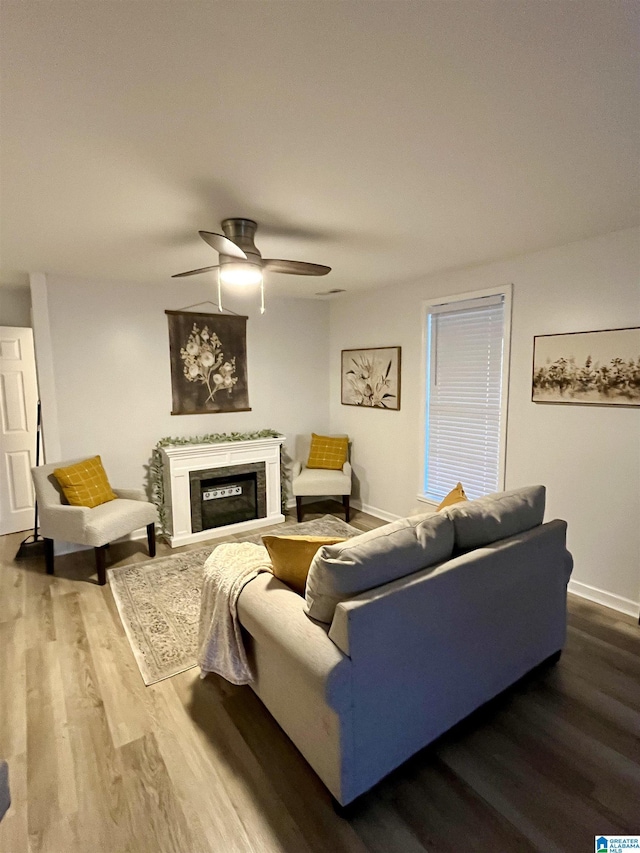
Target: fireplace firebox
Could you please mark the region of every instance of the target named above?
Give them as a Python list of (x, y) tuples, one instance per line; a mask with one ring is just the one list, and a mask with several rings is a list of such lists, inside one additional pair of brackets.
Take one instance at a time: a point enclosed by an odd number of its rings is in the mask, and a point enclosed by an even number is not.
[(191, 499), (191, 524), (193, 533), (266, 517), (266, 481), (265, 462), (234, 465), (205, 470), (193, 471), (189, 473)]

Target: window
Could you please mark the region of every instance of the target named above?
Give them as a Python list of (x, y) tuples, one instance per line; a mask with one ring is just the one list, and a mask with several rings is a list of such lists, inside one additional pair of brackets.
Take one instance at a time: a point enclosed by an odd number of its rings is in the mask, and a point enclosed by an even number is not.
[(438, 502), (460, 481), (470, 499), (504, 488), (504, 469), (509, 349), (511, 287), (474, 294), (469, 294), (426, 306), (426, 407), (422, 498)]

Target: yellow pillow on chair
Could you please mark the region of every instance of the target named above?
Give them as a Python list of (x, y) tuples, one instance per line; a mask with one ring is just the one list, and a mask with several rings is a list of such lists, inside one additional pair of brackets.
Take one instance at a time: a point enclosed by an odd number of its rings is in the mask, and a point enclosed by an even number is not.
[(301, 595), (305, 595), (305, 587), (311, 561), (320, 547), (345, 541), (344, 537), (311, 536), (295, 535), (287, 536), (263, 535), (262, 540), (268, 552), (272, 562), (273, 575), (289, 586)]
[(341, 469), (347, 460), (348, 446), (348, 436), (341, 437), (323, 436), (312, 433), (311, 445), (306, 468), (315, 468), (337, 470)]
[(55, 469), (53, 475), (59, 483), (68, 502), (72, 506), (80, 506), (92, 508), (117, 498), (110, 485), (99, 455), (69, 466)]

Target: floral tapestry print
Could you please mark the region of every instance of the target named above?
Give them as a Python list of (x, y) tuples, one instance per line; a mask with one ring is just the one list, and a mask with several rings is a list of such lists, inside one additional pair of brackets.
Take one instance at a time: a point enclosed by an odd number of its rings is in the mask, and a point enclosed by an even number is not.
[(168, 317), (171, 361), (172, 395), (172, 414), (184, 414), (249, 411), (246, 360), (246, 317), (188, 312), (166, 311)]
[(233, 356), (226, 362), (221, 342), (215, 332), (210, 332), (206, 325), (200, 330), (195, 322), (185, 348), (181, 348), (180, 354), (184, 364), (184, 374), (188, 382), (201, 382), (205, 384), (209, 393), (204, 406), (215, 397), (216, 393), (226, 391), (231, 395), (233, 387), (237, 382), (237, 377), (234, 377), (236, 360)]
[(394, 410), (400, 409), (400, 367), (401, 347), (385, 347), (342, 351), (342, 380), (341, 403), (346, 405)]

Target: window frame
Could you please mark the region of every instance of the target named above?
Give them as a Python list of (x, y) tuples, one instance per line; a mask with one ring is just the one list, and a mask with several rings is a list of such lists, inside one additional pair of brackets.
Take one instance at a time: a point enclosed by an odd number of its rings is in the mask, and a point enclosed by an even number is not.
[(427, 457), (427, 437), (428, 415), (427, 411), (430, 350), (429, 333), (429, 315), (434, 308), (492, 296), (504, 296), (503, 354), (502, 359), (499, 452), (498, 481), (498, 491), (505, 488), (507, 452), (508, 405), (510, 386), (509, 380), (510, 376), (513, 283), (496, 287), (442, 296), (422, 301), (421, 413), (420, 424), (420, 467), (417, 500), (435, 508), (439, 503), (424, 492)]

